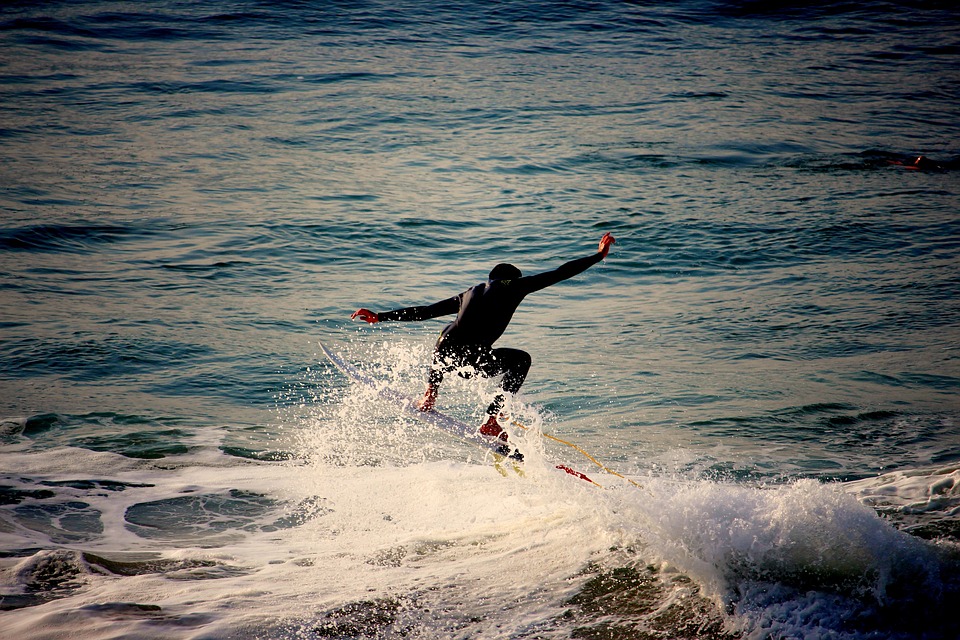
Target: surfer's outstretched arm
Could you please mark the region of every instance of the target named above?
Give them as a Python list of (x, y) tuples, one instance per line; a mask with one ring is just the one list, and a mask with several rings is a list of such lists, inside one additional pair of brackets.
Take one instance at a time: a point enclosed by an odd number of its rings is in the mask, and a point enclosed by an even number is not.
[(532, 293), (577, 275), (603, 260), (609, 253), (610, 246), (617, 242), (609, 232), (604, 234), (599, 243), (598, 250), (595, 254), (567, 262), (554, 270), (523, 278), (520, 280), (528, 293)]
[(385, 321), (418, 321), (430, 319), (459, 312), (460, 296), (455, 296), (431, 305), (408, 307), (381, 313), (377, 313), (364, 308), (359, 309), (351, 315), (351, 319), (360, 319), (372, 324)]

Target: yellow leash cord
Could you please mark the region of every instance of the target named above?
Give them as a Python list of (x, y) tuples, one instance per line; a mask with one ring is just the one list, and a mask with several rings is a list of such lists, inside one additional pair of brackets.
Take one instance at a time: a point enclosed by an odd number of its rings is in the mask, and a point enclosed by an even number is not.
[[(583, 449), (577, 445), (561, 439), (547, 433), (541, 432), (541, 436), (572, 448), (581, 454), (593, 463), (599, 468), (606, 473), (620, 478), (639, 488), (644, 488), (640, 484), (626, 477), (619, 473), (608, 468)], [(516, 426), (524, 430), (530, 430), (528, 427), (515, 420), (511, 419), (511, 424)]]

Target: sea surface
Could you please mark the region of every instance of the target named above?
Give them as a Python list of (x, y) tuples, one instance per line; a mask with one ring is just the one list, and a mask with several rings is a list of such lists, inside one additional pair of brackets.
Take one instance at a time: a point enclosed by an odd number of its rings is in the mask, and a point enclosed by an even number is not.
[[(7, 639), (187, 639), (456, 638), (463, 639), (952, 640), (960, 636), (960, 12), (952, 2), (556, 1), (50, 1), (0, 5), (0, 637)], [(359, 306), (379, 311), (440, 301), (482, 281), (493, 264), (511, 262), (530, 275), (592, 253), (606, 231), (618, 241), (602, 264), (526, 299), (498, 345), (526, 349), (534, 359), (526, 385), (508, 405), (510, 437), (527, 456), (521, 468), (497, 467), (489, 453), (410, 417), (375, 392), (352, 384), (325, 359), (321, 343), (391, 390), (420, 395), (433, 343), (447, 319), (369, 325), (349, 319)], [(438, 410), (478, 426), (497, 381), (449, 377)], [(556, 470), (559, 464), (588, 475), (595, 485)]]

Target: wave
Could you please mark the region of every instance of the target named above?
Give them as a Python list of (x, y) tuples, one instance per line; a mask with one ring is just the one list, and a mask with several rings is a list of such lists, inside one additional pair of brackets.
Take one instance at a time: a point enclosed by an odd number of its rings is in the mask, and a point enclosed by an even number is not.
[(960, 541), (960, 467), (955, 464), (936, 468), (901, 470), (853, 482), (846, 486), (847, 490), (857, 495), (859, 499), (901, 529), (923, 539)]
[[(952, 613), (960, 599), (960, 545), (949, 537), (960, 479), (955, 468), (911, 472), (844, 484), (803, 480), (776, 485), (720, 482), (654, 474), (632, 475), (638, 486), (601, 473), (602, 489), (550, 472), (548, 454), (527, 441), (526, 478), (503, 479), (483, 460), (467, 463), (449, 449), (430, 447), (439, 460), (423, 461), (395, 441), (391, 460), (348, 454), (346, 446), (369, 452), (369, 443), (341, 437), (339, 465), (315, 448), (297, 448), (296, 457), (280, 462), (191, 450), (159, 461), (126, 459), (109, 453), (63, 448), (22, 455), (17, 473), (4, 473), (0, 495), (0, 522), (21, 545), (3, 550), (18, 557), (0, 567), (3, 606), (20, 612), (11, 625), (45, 616), (46, 630), (64, 611), (63, 625), (78, 624), (83, 596), (95, 587), (102, 602), (131, 607), (141, 603), (124, 598), (128, 578), (166, 597), (141, 604), (162, 607), (169, 625), (200, 619), (213, 630), (212, 603), (227, 616), (226, 625), (242, 624), (243, 595), (251, 584), (274, 594), (258, 611), (261, 637), (296, 638), (310, 630), (361, 629), (375, 634), (427, 638), (451, 632), (487, 637), (691, 637), (724, 640), (785, 637), (935, 639), (958, 628)], [(344, 425), (326, 411), (310, 419), (316, 444)], [(191, 604), (174, 604), (184, 579), (192, 581)], [(148, 611), (128, 609), (143, 625)]]

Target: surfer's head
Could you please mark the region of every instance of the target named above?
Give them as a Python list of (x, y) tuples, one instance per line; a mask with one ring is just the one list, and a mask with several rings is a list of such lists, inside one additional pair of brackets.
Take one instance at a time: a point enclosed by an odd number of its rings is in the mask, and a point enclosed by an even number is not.
[(488, 278), (492, 281), (499, 280), (512, 280), (522, 277), (522, 271), (513, 265), (505, 263), (502, 263), (495, 266), (491, 271)]

